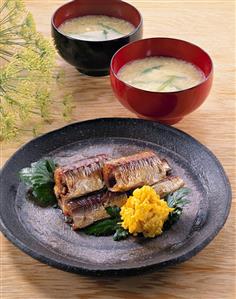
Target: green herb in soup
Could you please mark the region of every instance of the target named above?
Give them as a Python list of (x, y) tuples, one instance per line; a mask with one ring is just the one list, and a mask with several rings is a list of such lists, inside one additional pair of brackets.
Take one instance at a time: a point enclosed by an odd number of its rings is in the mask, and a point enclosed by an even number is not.
[(123, 35), (122, 32), (119, 31), (114, 28), (112, 28), (112, 27), (102, 23), (98, 23), (98, 25), (99, 25), (108, 30), (110, 30), (106, 32), (112, 31), (120, 35)]
[(180, 87), (176, 87), (176, 85), (174, 85), (175, 81), (181, 79), (179, 80), (183, 79), (181, 80), (187, 80), (187, 77), (184, 77), (172, 75), (173, 76), (169, 76), (169, 78), (161, 84), (161, 85), (158, 90), (158, 91), (162, 91), (166, 88), (171, 86), (177, 88), (179, 91), (180, 89)]
[(169, 92), (178, 91), (190, 88), (204, 81), (205, 77), (204, 73), (197, 67), (190, 63), (176, 58), (156, 56), (137, 60), (131, 62), (122, 67), (117, 76), (123, 81), (135, 87), (145, 90), (157, 92)]
[(153, 71), (153, 70), (157, 70), (161, 68), (163, 66), (161, 65), (156, 65), (158, 66), (153, 66), (145, 69), (140, 73), (142, 74), (146, 74)]
[(85, 40), (96, 41), (110, 40), (118, 38), (128, 34), (134, 30), (134, 26), (130, 23), (122, 19), (101, 15), (88, 15), (80, 17), (71, 19), (64, 22), (59, 28), (61, 32), (74, 38), (83, 39)]

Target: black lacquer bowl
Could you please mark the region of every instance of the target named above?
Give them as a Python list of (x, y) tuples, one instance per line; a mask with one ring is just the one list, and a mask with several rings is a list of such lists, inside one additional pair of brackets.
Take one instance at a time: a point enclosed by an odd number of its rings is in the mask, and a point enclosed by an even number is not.
[[(82, 73), (92, 76), (103, 76), (109, 74), (110, 62), (112, 57), (118, 49), (128, 43), (142, 38), (143, 24), (142, 17), (136, 8), (125, 2), (118, 0), (75, 0), (58, 8), (52, 18), (52, 35), (54, 39), (56, 47), (60, 55), (69, 63), (77, 68)], [(104, 41), (88, 41), (75, 38), (66, 35), (60, 32), (58, 28), (65, 20), (86, 15), (105, 15), (122, 19), (127, 21), (134, 25), (135, 29), (129, 34), (116, 39)]]
[[(205, 147), (188, 135), (172, 127), (149, 121), (133, 119), (111, 119), (107, 118), (76, 123), (44, 135), (29, 142), (15, 153), (5, 165), (1, 172), (0, 225), (3, 234), (13, 243), (28, 254), (42, 262), (66, 271), (97, 275), (118, 275), (139, 274), (144, 271), (157, 269), (182, 262), (192, 257), (202, 249), (213, 239), (223, 226), (227, 218), (231, 202), (231, 189), (227, 178), (221, 165), (214, 155)], [(114, 157), (131, 154), (144, 149), (150, 149), (158, 152), (160, 156), (166, 158), (173, 168), (173, 173), (183, 178), (192, 192), (190, 196), (191, 203), (186, 207), (179, 221), (168, 231), (156, 238), (147, 240), (131, 237), (119, 242), (114, 242), (111, 236), (103, 237), (88, 236), (81, 232), (74, 232), (64, 221), (59, 209), (38, 207), (26, 198), (26, 187), (19, 182), (18, 173), (24, 167), (29, 166), (31, 162), (50, 156), (59, 161), (75, 153), (79, 154), (83, 157), (101, 153), (106, 153)]]

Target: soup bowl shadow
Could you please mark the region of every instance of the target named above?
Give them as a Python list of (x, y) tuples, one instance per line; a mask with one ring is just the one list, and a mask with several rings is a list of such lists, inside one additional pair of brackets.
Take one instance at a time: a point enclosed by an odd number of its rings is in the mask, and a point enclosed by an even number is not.
[[(143, 26), (142, 16), (136, 8), (125, 2), (118, 0), (75, 0), (65, 4), (58, 8), (54, 14), (51, 21), (52, 35), (57, 49), (61, 57), (70, 64), (74, 66), (82, 73), (92, 76), (101, 76), (108, 75), (111, 59), (115, 52), (123, 46), (130, 42), (135, 41), (142, 38)], [(100, 41), (90, 41), (71, 37), (63, 33), (58, 29), (62, 23), (70, 19), (87, 15), (104, 15), (125, 20), (131, 23), (135, 28), (131, 33), (115, 39)]]
[[(199, 47), (186, 41), (170, 38), (155, 38), (143, 39), (129, 44), (123, 47), (116, 52), (111, 60), (110, 73), (111, 85), (115, 95), (122, 105), (141, 118), (152, 120), (171, 125), (180, 121), (183, 117), (197, 109), (206, 99), (211, 89), (213, 78), (213, 64), (209, 55)], [(193, 87), (183, 90), (172, 92), (156, 92), (144, 90), (130, 85), (121, 80), (118, 75), (119, 70), (126, 64), (134, 60), (150, 57), (157, 56), (171, 57), (184, 60), (191, 63), (201, 69), (205, 76), (204, 81)]]

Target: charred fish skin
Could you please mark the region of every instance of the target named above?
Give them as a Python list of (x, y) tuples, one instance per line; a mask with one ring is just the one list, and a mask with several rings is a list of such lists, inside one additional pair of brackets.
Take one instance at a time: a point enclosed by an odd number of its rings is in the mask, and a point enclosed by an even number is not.
[(157, 182), (166, 176), (166, 169), (170, 167), (166, 161), (164, 167), (161, 160), (154, 152), (150, 151), (140, 152), (140, 153), (125, 157), (105, 162), (103, 169), (103, 174), (104, 180), (108, 189), (113, 192), (124, 192), (129, 190), (134, 189), (143, 185), (151, 185)]
[(167, 176), (167, 177), (163, 179), (157, 183), (152, 186), (156, 192), (156, 193), (160, 195), (161, 199), (162, 198), (171, 193), (172, 193), (181, 188), (186, 184), (184, 182), (180, 177), (176, 176)]
[(116, 206), (120, 207), (125, 203), (127, 199), (127, 195), (124, 193), (114, 193), (107, 191), (102, 191), (102, 192), (92, 195), (86, 197), (82, 199), (76, 199), (70, 202), (66, 206), (66, 210), (67, 214), (72, 218), (73, 222), (72, 227), (74, 230), (83, 228), (90, 225), (95, 222), (102, 219), (111, 217), (106, 213), (106, 207), (112, 206)]
[(74, 163), (59, 167), (55, 170), (54, 175), (55, 185), (54, 190), (55, 194), (59, 201), (66, 202), (71, 199), (85, 195), (85, 194), (100, 190), (105, 186), (103, 178), (102, 168), (104, 164), (108, 159), (108, 155), (98, 155), (96, 156), (85, 159), (79, 160)]

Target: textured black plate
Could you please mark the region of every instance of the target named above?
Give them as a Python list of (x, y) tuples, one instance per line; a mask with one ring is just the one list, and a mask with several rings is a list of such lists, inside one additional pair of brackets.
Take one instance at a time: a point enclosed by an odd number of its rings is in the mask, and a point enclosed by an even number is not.
[[(185, 261), (197, 253), (211, 241), (223, 226), (228, 216), (231, 200), (231, 189), (227, 178), (221, 165), (212, 153), (205, 147), (188, 135), (171, 127), (148, 121), (133, 119), (98, 119), (89, 121), (73, 124), (47, 134), (33, 140), (17, 151), (6, 164), (2, 170), (1, 177), (0, 225), (5, 236), (18, 247), (33, 257), (45, 263), (67, 271), (99, 275), (106, 274), (137, 274), (144, 270), (151, 270)], [(181, 176), (192, 190), (191, 202), (186, 208), (179, 222), (159, 237), (149, 240), (143, 240), (131, 237), (121, 242), (114, 242), (111, 237), (95, 237), (71, 231), (69, 226), (65, 223), (59, 210), (51, 208), (41, 208), (26, 199), (26, 190), (24, 184), (19, 184), (18, 173), (20, 169), (27, 166), (45, 156), (51, 156), (62, 161), (76, 151), (85, 157), (95, 153), (108, 153), (115, 157), (136, 152), (144, 149), (152, 149), (168, 160), (174, 169), (174, 174)]]

